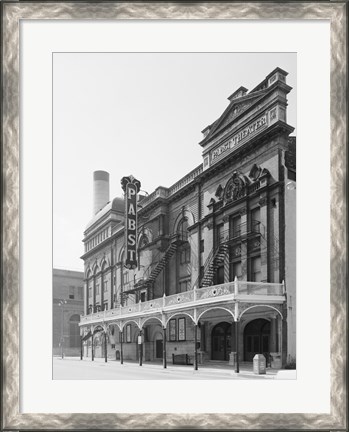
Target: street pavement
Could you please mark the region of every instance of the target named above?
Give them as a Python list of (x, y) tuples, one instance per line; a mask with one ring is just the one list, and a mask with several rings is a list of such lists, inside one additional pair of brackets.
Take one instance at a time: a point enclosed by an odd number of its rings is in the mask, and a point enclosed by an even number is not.
[[(103, 358), (97, 358), (92, 362), (90, 358), (85, 358), (81, 360), (77, 357), (66, 357), (63, 359), (59, 357), (53, 357), (53, 379), (62, 380), (123, 380), (209, 380), (217, 379), (219, 380), (236, 379), (278, 379), (278, 370), (268, 369), (266, 374), (258, 375), (254, 374), (251, 365), (242, 365), (239, 373), (235, 373), (233, 367), (226, 364), (216, 364), (199, 365), (198, 370), (194, 370), (193, 366), (184, 366), (168, 364), (165, 370), (161, 363), (145, 363), (141, 366), (134, 362), (126, 361), (120, 365), (120, 361), (110, 360), (106, 363)], [(283, 374), (282, 379), (295, 379), (295, 371), (282, 371)]]

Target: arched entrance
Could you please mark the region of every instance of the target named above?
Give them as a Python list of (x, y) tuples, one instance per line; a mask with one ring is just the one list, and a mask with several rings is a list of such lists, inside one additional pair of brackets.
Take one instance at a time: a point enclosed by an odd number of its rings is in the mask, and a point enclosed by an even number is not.
[(212, 354), (211, 356), (212, 360), (217, 360), (228, 361), (230, 352), (232, 351), (231, 340), (232, 325), (227, 322), (221, 322), (214, 327), (212, 331)]
[(270, 328), (270, 322), (265, 319), (255, 319), (247, 324), (244, 330), (244, 361), (252, 361), (255, 354), (259, 354), (260, 353), (269, 356)]

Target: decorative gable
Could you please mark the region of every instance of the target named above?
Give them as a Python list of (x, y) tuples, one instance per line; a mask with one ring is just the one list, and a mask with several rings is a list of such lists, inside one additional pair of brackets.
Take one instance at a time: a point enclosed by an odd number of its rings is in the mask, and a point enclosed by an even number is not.
[(229, 125), (241, 114), (254, 104), (260, 99), (261, 99), (264, 93), (259, 92), (256, 96), (255, 94), (234, 98), (218, 120), (211, 125), (207, 127), (202, 131), (204, 135), (204, 139), (201, 144), (202, 145), (208, 141), (214, 136), (218, 134), (222, 131)]

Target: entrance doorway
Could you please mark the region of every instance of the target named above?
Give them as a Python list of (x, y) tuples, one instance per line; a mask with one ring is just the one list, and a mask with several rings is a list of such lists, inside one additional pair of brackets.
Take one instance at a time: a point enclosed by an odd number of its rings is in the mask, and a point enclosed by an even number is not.
[(161, 340), (156, 340), (156, 358), (158, 359), (162, 359), (163, 357), (163, 341)]
[(229, 361), (229, 355), (232, 351), (231, 342), (231, 338), (232, 324), (225, 322), (221, 322), (214, 327), (212, 331), (212, 360), (216, 360)]
[(264, 354), (267, 359), (269, 358), (269, 354), (270, 322), (265, 319), (255, 319), (247, 324), (244, 331), (244, 360), (249, 362), (253, 361), (253, 357), (257, 354)]

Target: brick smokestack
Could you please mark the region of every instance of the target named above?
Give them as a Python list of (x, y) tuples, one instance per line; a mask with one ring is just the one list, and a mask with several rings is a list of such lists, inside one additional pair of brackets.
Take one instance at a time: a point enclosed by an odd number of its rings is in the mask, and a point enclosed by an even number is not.
[(93, 173), (93, 214), (95, 214), (106, 205), (109, 201), (109, 172), (99, 170)]

